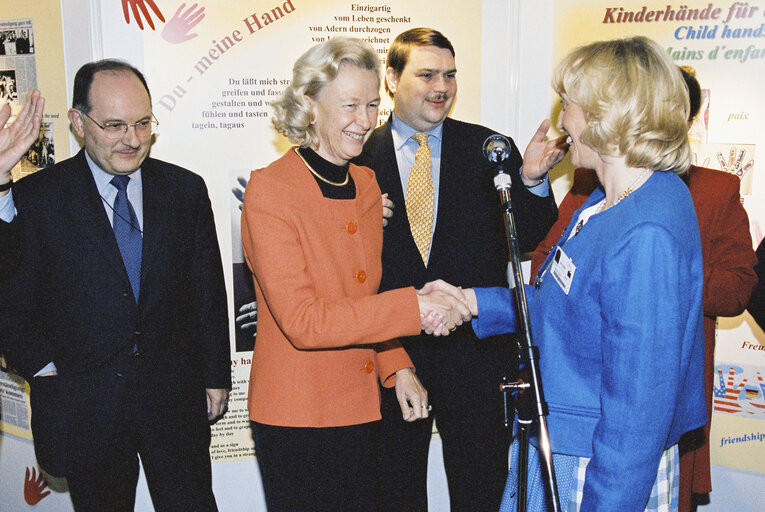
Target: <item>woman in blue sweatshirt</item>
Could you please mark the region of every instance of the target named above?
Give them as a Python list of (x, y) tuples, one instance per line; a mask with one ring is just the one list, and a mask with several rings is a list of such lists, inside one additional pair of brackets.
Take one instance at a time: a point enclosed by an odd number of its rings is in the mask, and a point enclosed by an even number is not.
[[(548, 423), (562, 510), (605, 511), (677, 510), (678, 440), (682, 434), (704, 424), (702, 297), (703, 272), (698, 225), (689, 191), (677, 174), (687, 171), (692, 154), (687, 139), (688, 93), (678, 68), (659, 45), (644, 37), (594, 43), (575, 50), (558, 65), (552, 82), (563, 103), (557, 126), (568, 135), (572, 165), (595, 169), (601, 185), (575, 215), (527, 291), (533, 336), (540, 349), (541, 376), (549, 410)], [(511, 290), (494, 288), (465, 291), (475, 318), (472, 323), (480, 338), (518, 329), (516, 305)], [(529, 510), (547, 510), (545, 491), (531, 450)], [(515, 510), (516, 467), (510, 473), (502, 510)]]

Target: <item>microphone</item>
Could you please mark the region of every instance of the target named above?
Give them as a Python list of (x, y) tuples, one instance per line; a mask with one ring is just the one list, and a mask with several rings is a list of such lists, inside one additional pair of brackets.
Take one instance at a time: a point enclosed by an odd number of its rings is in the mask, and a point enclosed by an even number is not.
[[(512, 276), (512, 283), (518, 314), (518, 321), (521, 335), (517, 341), (520, 353), (520, 365), (528, 375), (514, 383), (501, 383), (500, 390), (504, 393), (511, 391), (519, 391), (516, 408), (519, 420), (519, 440), (521, 444), (519, 484), (524, 481), (528, 453), (524, 445), (529, 442), (529, 427), (534, 420), (535, 414), (540, 441), (540, 452), (547, 469), (547, 489), (550, 493), (555, 511), (560, 510), (559, 498), (556, 483), (548, 430), (545, 418), (548, 408), (543, 395), (538, 349), (533, 343), (530, 320), (521, 267), (521, 260), (516, 228), (512, 210), (510, 193), (511, 185), (511, 176), (506, 172), (503, 162), (511, 155), (511, 145), (509, 140), (501, 135), (495, 134), (488, 137), (483, 144), (483, 153), (488, 160), (496, 165), (497, 173), (494, 179), (494, 184), (500, 196), (512, 270), (512, 274), (508, 273), (508, 280)], [(521, 485), (518, 504), (525, 503), (526, 488)], [(519, 506), (522, 511), (526, 509)]]
[(483, 144), (483, 152), (486, 158), (491, 162), (500, 163), (508, 158), (511, 153), (509, 140), (505, 137), (499, 134), (495, 134), (488, 137)]
[(511, 155), (511, 145), (509, 140), (505, 137), (499, 134), (495, 134), (488, 137), (485, 141), (482, 148), (484, 156), (491, 162), (496, 164), (496, 175), (494, 178), (494, 185), (500, 195), (501, 204), (505, 208), (510, 208), (511, 205), (510, 192), (512, 181), (510, 174), (506, 172), (503, 163)]

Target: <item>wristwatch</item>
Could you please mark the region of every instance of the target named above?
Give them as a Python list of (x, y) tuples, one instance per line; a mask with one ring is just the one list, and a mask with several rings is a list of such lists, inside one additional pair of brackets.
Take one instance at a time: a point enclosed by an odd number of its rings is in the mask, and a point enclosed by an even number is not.
[[(540, 178), (537, 178), (535, 183), (531, 185), (526, 185), (524, 182), (524, 185), (528, 188), (532, 188), (536, 186), (540, 185), (546, 181), (548, 177), (547, 173)], [(521, 173), (521, 177), (523, 181), (523, 176)]]

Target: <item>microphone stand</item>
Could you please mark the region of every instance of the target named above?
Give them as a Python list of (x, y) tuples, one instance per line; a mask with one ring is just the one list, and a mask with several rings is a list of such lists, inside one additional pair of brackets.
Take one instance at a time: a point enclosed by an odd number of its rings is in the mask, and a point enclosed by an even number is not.
[(521, 267), (520, 251), (517, 238), (517, 232), (513, 215), (510, 191), (511, 187), (511, 176), (504, 170), (503, 162), (510, 154), (510, 142), (502, 135), (492, 135), (484, 142), (483, 151), (488, 160), (497, 164), (498, 173), (494, 179), (494, 184), (499, 194), (503, 212), (509, 251), (515, 283), (514, 291), (518, 312), (521, 335), (518, 341), (519, 349), (519, 376), (517, 382), (500, 384), (500, 390), (504, 393), (513, 392), (519, 426), (518, 435), (519, 449), (517, 507), (518, 512), (526, 512), (527, 504), (528, 448), (531, 426), (536, 421), (539, 433), (539, 452), (543, 459), (547, 474), (546, 485), (552, 503), (553, 511), (557, 512), (561, 510), (553, 464), (551, 446), (545, 417), (548, 413), (547, 405), (544, 399), (539, 362), (539, 351), (533, 342), (528, 309)]

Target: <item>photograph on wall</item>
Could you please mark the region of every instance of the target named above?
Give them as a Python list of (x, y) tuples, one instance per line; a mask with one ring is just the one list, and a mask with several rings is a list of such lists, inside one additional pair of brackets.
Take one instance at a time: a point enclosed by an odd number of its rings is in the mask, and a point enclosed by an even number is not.
[(18, 103), (18, 94), (16, 76), (15, 70), (11, 69), (0, 70), (0, 103)]
[(4, 371), (0, 371), (0, 430), (26, 439), (32, 440), (30, 421), (31, 421), (29, 402), (28, 384), (20, 377), (15, 374)]
[(32, 145), (17, 165), (12, 171), (14, 182), (25, 176), (51, 165), (55, 164), (54, 130), (51, 122), (42, 122), (39, 137)]
[(241, 240), (241, 212), (244, 196), (244, 192), (249, 176), (249, 172), (231, 172), (231, 206), (230, 210), (231, 222), (232, 252), (232, 272), (235, 324), (235, 352), (245, 352), (252, 353), (257, 331), (257, 305), (252, 274), (244, 259)]
[(0, 56), (10, 56), (35, 54), (34, 35), (31, 18), (24, 20), (9, 20), (0, 22)]
[(13, 82), (15, 93), (12, 103), (21, 103), (28, 90), (37, 88), (37, 82), (36, 63), (34, 43), (34, 35), (32, 19), (23, 19), (19, 20), (0, 20), (0, 40), (4, 41), (0, 45), (0, 71), (4, 72), (10, 70), (14, 71)]

